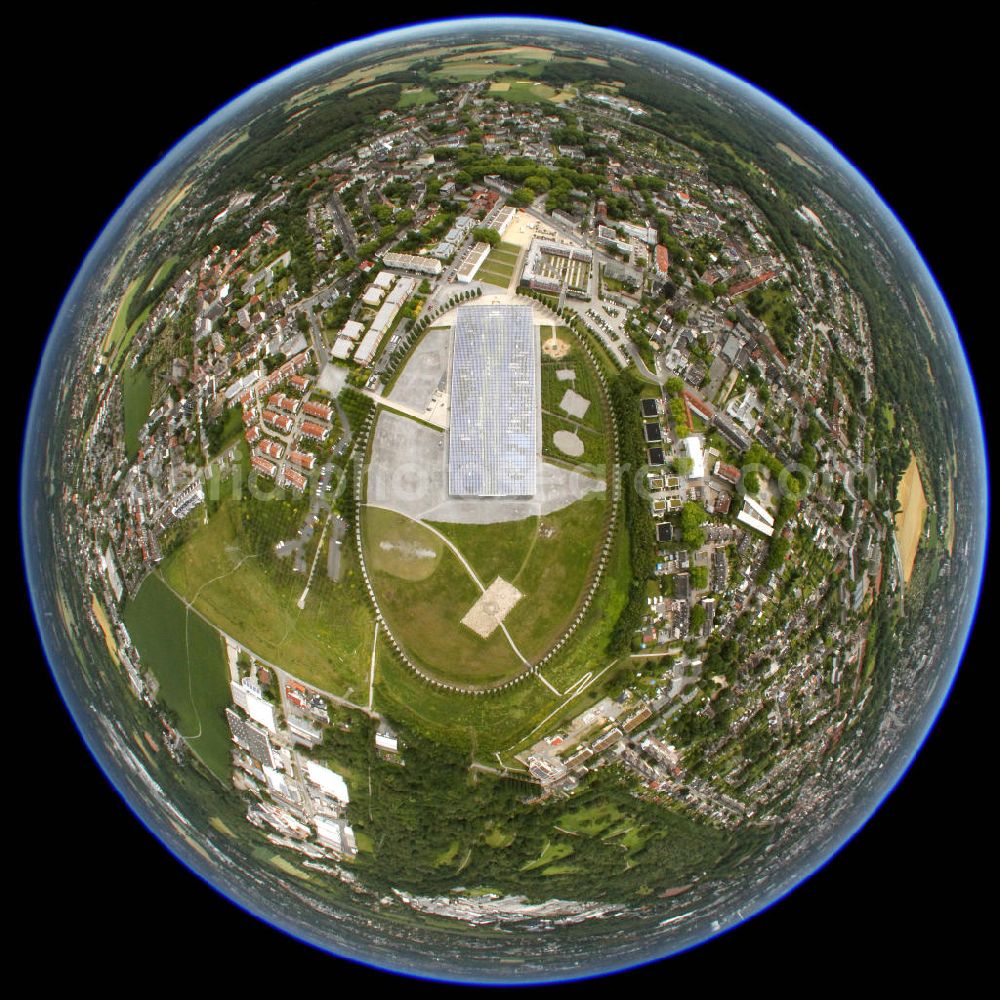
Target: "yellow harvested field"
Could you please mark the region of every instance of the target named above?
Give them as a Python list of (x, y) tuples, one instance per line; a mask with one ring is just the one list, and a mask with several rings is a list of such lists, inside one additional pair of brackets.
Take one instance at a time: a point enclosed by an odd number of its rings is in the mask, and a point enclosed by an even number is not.
[(927, 503), (915, 457), (911, 451), (911, 461), (900, 483), (897, 499), (902, 508), (896, 516), (895, 532), (903, 567), (904, 581), (908, 583), (911, 577), (927, 509)]
[[(193, 180), (177, 187), (168, 193), (169, 197), (165, 196), (160, 205), (149, 220), (149, 227), (154, 230), (159, 228), (171, 211), (181, 203), (193, 185)], [(234, 146), (239, 143), (233, 143)]]
[(510, 83), (507, 81), (495, 81), (490, 84), (489, 91), (492, 92), (507, 92), (510, 88)]
[(116, 665), (120, 666), (117, 645), (115, 641), (111, 625), (104, 608), (98, 600), (96, 596), (92, 594), (92, 610), (97, 621), (103, 633), (105, 642), (112, 659)]
[[(545, 61), (552, 60), (554, 53), (552, 49), (528, 45), (501, 48), (479, 49), (474, 53), (478, 56), (503, 56), (514, 59)], [(457, 56), (445, 61), (451, 61), (463, 57)]]
[(231, 838), (235, 838), (235, 835), (223, 821), (218, 817), (210, 817), (209, 821), (213, 828), (214, 828), (221, 833)]

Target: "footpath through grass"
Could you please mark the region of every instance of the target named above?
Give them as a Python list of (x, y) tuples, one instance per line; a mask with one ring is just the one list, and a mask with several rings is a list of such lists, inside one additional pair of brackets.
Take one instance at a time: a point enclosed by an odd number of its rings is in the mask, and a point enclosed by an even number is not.
[[(277, 664), (310, 683), (344, 697), (360, 697), (366, 681), (374, 629), (370, 608), (361, 593), (355, 555), (348, 549), (344, 554), (346, 571), (339, 585), (327, 580), (321, 562), (303, 610), (296, 603), (305, 585), (305, 577), (291, 571), (291, 560), (277, 560), (265, 524), (253, 523), (271, 513), (280, 518), (283, 500), (275, 499), (248, 514), (251, 525), (244, 525), (240, 503), (227, 498), (206, 525), (200, 525), (176, 552), (170, 555), (160, 569), (166, 581), (214, 623), (262, 657)], [(252, 526), (265, 537), (252, 538), (248, 530)]]

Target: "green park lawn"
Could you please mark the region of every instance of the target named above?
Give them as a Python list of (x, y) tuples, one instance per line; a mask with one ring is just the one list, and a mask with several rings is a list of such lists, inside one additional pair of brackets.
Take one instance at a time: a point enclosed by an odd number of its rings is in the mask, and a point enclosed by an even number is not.
[[(223, 500), (208, 524), (199, 525), (189, 538), (163, 562), (160, 572), (167, 584), (195, 606), (208, 619), (263, 658), (277, 664), (309, 683), (347, 698), (360, 697), (366, 681), (374, 628), (371, 612), (358, 583), (359, 572), (346, 552), (348, 571), (339, 585), (328, 580), (320, 567), (316, 574), (303, 611), (295, 604), (305, 585), (304, 576), (291, 572), (289, 560), (276, 560), (270, 538), (265, 545), (252, 537), (243, 523), (241, 504), (232, 498)], [(257, 507), (279, 520), (284, 502), (280, 497)], [(259, 511), (254, 511), (255, 528), (265, 530)], [(291, 510), (284, 524), (296, 524), (296, 512)]]
[(404, 90), (397, 104), (397, 108), (401, 110), (432, 103), (437, 99), (437, 93), (425, 87), (411, 90)]
[(486, 524), (434, 523), (434, 527), (447, 537), (456, 545), (473, 568), (486, 587), (498, 576), (512, 582), (518, 575), (534, 544), (537, 534), (538, 518), (530, 517), (519, 521)]
[(518, 574), (511, 581), (525, 596), (506, 617), (505, 624), (524, 655), (531, 659), (542, 656), (559, 637), (569, 622), (589, 580), (593, 563), (604, 536), (605, 493), (594, 493), (561, 510), (544, 516), (541, 523), (546, 532), (540, 532), (529, 557)]
[[(441, 680), (465, 684), (492, 683), (515, 674), (523, 667), (501, 630), (497, 629), (485, 640), (460, 622), (482, 593), (450, 549), (443, 547), (430, 575), (418, 580), (405, 579), (369, 564), (369, 575), (381, 609), (396, 638), (414, 661)], [(365, 508), (365, 544), (367, 554), (378, 548), (379, 538), (368, 523), (369, 508)]]

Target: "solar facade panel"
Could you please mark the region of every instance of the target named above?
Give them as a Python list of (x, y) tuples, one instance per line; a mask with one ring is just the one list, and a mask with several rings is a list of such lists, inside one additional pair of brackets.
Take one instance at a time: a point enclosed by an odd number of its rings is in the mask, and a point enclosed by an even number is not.
[(540, 418), (540, 350), (530, 306), (476, 304), (457, 309), (451, 375), (449, 454), (449, 489), (450, 495), (484, 497), (533, 496), (537, 489)]

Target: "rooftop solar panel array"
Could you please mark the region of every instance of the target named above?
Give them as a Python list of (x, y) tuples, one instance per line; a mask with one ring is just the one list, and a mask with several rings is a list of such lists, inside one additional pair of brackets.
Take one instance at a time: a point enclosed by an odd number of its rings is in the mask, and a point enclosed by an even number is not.
[(451, 378), (449, 457), (449, 492), (455, 496), (497, 497), (535, 495), (537, 486), (540, 408), (540, 353), (530, 306), (504, 305), (471, 305), (458, 308), (455, 329)]

